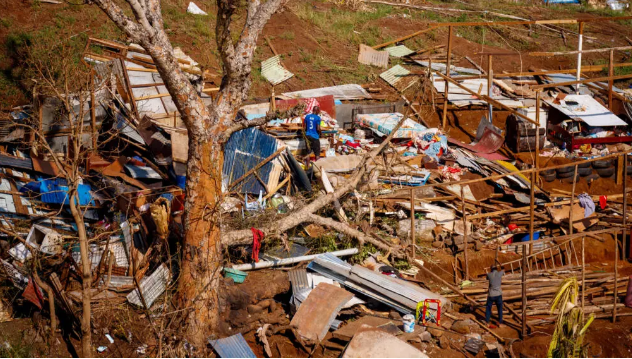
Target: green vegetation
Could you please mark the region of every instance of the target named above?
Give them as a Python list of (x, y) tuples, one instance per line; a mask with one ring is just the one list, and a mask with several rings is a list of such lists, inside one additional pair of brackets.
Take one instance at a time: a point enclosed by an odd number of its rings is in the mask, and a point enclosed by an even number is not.
[(389, 41), (390, 37), (383, 37), (380, 27), (369, 23), (369, 22), (391, 16), (399, 16), (399, 14), (406, 13), (406, 10), (386, 5), (380, 5), (374, 6), (374, 11), (353, 10), (349, 8), (343, 8), (333, 7), (326, 11), (314, 11), (313, 6), (306, 2), (300, 2), (294, 10), (297, 16), (303, 20), (308, 21), (319, 28), (330, 36), (332, 36), (341, 41), (345, 41), (355, 45), (363, 43), (371, 46), (377, 44), (382, 41)]
[(35, 357), (33, 351), (33, 347), (22, 342), (10, 343), (4, 338), (0, 338), (0, 358), (20, 358)]

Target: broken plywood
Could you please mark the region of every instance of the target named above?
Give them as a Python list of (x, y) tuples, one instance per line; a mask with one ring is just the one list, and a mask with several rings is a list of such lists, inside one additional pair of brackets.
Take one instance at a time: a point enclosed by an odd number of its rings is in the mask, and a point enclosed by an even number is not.
[(292, 319), (290, 325), (296, 327), (299, 334), (306, 339), (320, 342), (325, 336), (331, 324), (344, 304), (353, 298), (353, 294), (337, 286), (325, 283), (320, 283), (309, 295), (299, 308), (296, 314)]
[(359, 329), (363, 326), (377, 327), (383, 325), (393, 322), (391, 320), (379, 317), (372, 316), (368, 316), (368, 315), (347, 323), (341, 328), (333, 332), (332, 335), (334, 338), (345, 341), (350, 341)]
[[(579, 232), (583, 232), (587, 228), (599, 222), (594, 213), (589, 216), (584, 218), (585, 210), (578, 203), (574, 203), (572, 212), (573, 224), (573, 228)], [(569, 219), (570, 205), (565, 205), (557, 208), (553, 207), (548, 207), (548, 210), (555, 224), (559, 224), (563, 222), (568, 223)]]
[(389, 54), (387, 51), (380, 51), (376, 50), (371, 47), (361, 44), (358, 57), (358, 62), (363, 64), (386, 68), (388, 66)]

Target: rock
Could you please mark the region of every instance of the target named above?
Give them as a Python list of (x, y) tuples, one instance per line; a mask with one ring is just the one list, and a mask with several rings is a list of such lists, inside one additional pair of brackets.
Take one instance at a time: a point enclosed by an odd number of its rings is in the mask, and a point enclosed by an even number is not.
[(474, 243), (475, 250), (478, 251), (482, 250), (484, 246), (483, 242), (482, 242), (478, 240), (477, 239)]
[(432, 335), (433, 338), (438, 339), (436, 338), (441, 338), (444, 334), (444, 332), (445, 331), (434, 328), (428, 328), (427, 331), (428, 332)]
[(390, 311), (389, 316), (390, 319), (400, 321), (402, 320), (402, 316), (396, 311)]
[(444, 243), (440, 241), (436, 241), (432, 242), (432, 247), (437, 248), (442, 248), (444, 245)]
[(247, 308), (248, 313), (250, 314), (254, 314), (262, 312), (264, 308), (258, 305), (248, 305)]
[(460, 320), (456, 321), (452, 324), (451, 329), (452, 330), (461, 334), (470, 334), (471, 332), (471, 327), (475, 324), (469, 319), (465, 319), (467, 320)]
[(432, 339), (432, 335), (427, 331), (426, 331), (419, 334), (419, 339), (423, 342), (430, 342)]
[(439, 340), (439, 346), (441, 349), (445, 349), (449, 348), (449, 339), (446, 337), (441, 337)]

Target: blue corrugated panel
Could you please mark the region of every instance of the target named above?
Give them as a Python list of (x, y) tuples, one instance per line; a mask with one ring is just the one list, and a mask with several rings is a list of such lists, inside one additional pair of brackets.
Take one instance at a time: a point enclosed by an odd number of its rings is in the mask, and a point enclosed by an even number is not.
[[(52, 180), (42, 180), (35, 182), (31, 182), (22, 187), (19, 191), (24, 192), (28, 191), (37, 192), (42, 195), (37, 198), (42, 202), (47, 203), (62, 204), (69, 205), (68, 192), (68, 187), (65, 180), (61, 179), (54, 179)], [(91, 189), (90, 185), (80, 184), (79, 183), (78, 188), (79, 205), (85, 206), (92, 202)]]
[[(234, 133), (226, 144), (224, 150), (223, 182), (226, 186), (232, 183), (269, 156), (273, 154), (277, 149), (277, 140), (273, 137), (255, 128), (250, 128)], [(265, 194), (265, 189), (259, 181), (253, 176), (248, 177), (232, 189), (236, 191), (257, 194), (262, 190)], [(267, 183), (273, 164), (269, 161), (256, 172), (263, 181)]]
[(220, 357), (225, 358), (257, 358), (240, 332), (238, 334), (225, 338), (217, 340), (209, 340), (209, 342), (214, 349)]

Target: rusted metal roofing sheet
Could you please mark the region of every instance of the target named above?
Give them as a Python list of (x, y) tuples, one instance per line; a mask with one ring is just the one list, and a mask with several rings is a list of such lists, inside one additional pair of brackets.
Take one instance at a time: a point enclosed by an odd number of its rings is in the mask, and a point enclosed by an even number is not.
[(209, 343), (217, 353), (219, 357), (226, 358), (257, 358), (248, 344), (245, 340), (241, 333), (226, 338), (215, 340), (208, 339)]
[(319, 342), (324, 339), (327, 332), (343, 305), (353, 298), (353, 294), (337, 286), (326, 283), (320, 283), (316, 288), (312, 290), (305, 300), (301, 305), (289, 325), (296, 327), (298, 332), (302, 337)]
[(280, 61), (280, 55), (278, 55), (273, 57), (266, 60), (262, 61), (261, 68), (261, 72), (263, 77), (267, 79), (272, 85), (276, 85), (285, 81), (295, 75), (283, 67)]
[(486, 128), (484, 133), (480, 140), (475, 144), (466, 144), (460, 141), (451, 138), (447, 138), (449, 142), (458, 146), (465, 148), (478, 154), (482, 153), (485, 154), (489, 154), (494, 153), (501, 147), (504, 142), (504, 137)]
[(410, 55), (415, 53), (416, 52), (408, 48), (404, 45), (397, 45), (399, 46), (395, 46), (389, 47), (385, 49), (389, 54), (391, 56), (398, 58)]
[(363, 64), (386, 68), (388, 65), (389, 57), (389, 53), (386, 51), (379, 51), (372, 48), (361, 43), (358, 58), (358, 62)]

